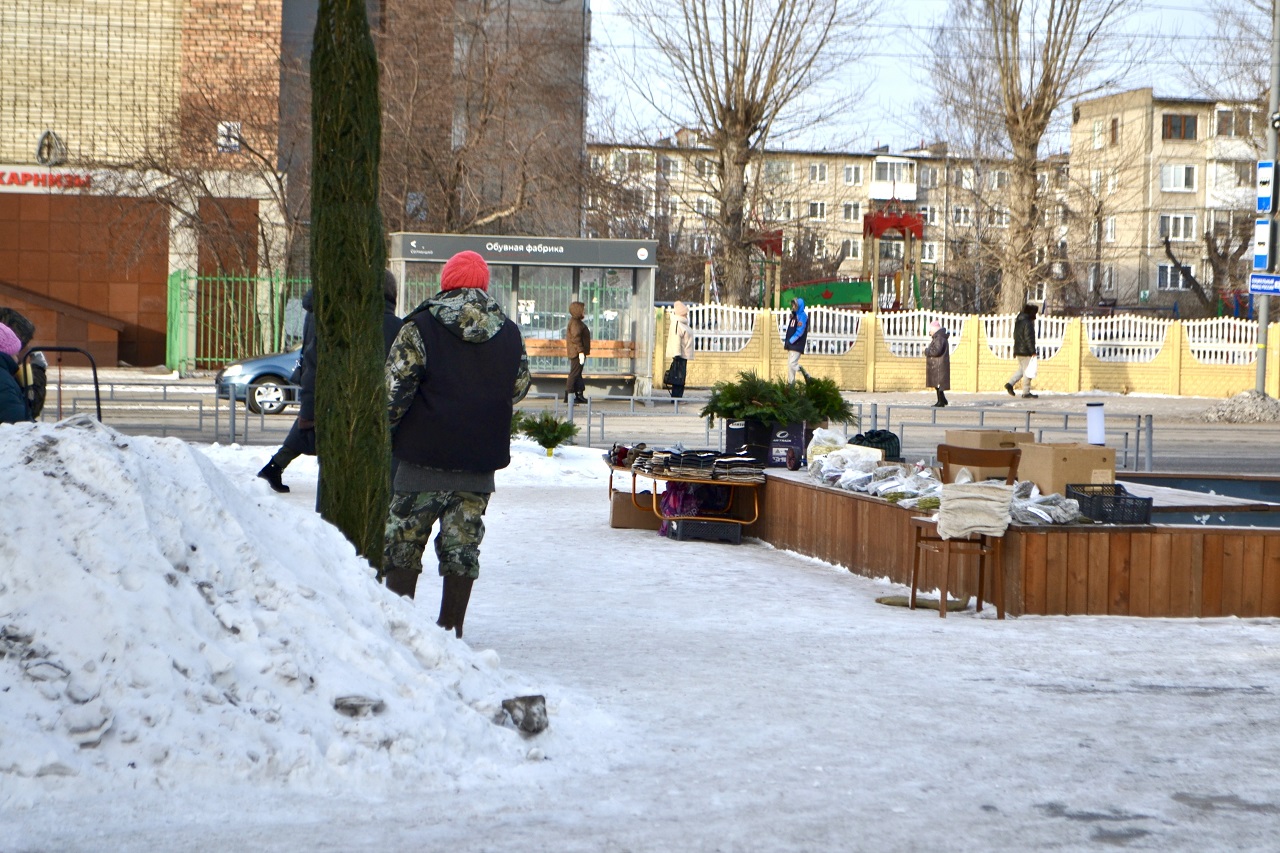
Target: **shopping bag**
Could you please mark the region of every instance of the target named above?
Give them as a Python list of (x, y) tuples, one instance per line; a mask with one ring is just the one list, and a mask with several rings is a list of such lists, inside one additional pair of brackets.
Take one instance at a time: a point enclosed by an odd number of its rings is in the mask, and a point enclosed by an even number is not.
[(1025, 379), (1035, 379), (1037, 374), (1038, 366), (1038, 358), (1033, 356), (1029, 361), (1024, 372)]

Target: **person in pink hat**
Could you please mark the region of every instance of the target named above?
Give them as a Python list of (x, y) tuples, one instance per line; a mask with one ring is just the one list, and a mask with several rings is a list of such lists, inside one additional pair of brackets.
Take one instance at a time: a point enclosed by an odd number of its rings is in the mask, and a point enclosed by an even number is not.
[(434, 524), (440, 523), (435, 545), (439, 575), (443, 578), (440, 614), (436, 624), (460, 637), (473, 584), (479, 573), (479, 547), (485, 531), (483, 517), (494, 489), (494, 472), (510, 464), (510, 429), (515, 404), (525, 397), (531, 380), (521, 331), (489, 294), (489, 269), (481, 255), (463, 250), (442, 266), (440, 292), (426, 300), (406, 318), (388, 354), (386, 373), (393, 455), (398, 464), (386, 529), (382, 577), (390, 590), (413, 599), (422, 569), (422, 558)]
[(32, 420), (25, 394), (17, 378), (18, 366), (18, 357), (23, 345), (15, 332), (8, 326), (0, 323), (0, 424), (9, 423), (17, 423)]

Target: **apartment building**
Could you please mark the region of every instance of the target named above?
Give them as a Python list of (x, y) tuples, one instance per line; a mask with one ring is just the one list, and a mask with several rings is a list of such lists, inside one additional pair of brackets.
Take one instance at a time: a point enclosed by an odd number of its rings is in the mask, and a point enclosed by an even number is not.
[[(924, 174), (927, 188), (938, 186), (938, 167), (929, 165), (921, 173), (918, 156), (896, 155), (881, 149), (871, 152), (769, 151), (747, 167), (748, 225), (761, 235), (780, 232), (782, 249), (787, 255), (799, 253), (830, 263), (842, 277), (861, 278), (870, 275), (872, 242), (864, 238), (865, 214), (893, 203), (915, 213), (920, 192), (919, 175)], [(588, 236), (658, 239), (671, 248), (709, 257), (714, 253), (720, 177), (714, 151), (699, 144), (693, 131), (682, 130), (669, 139), (654, 145), (589, 145), (591, 183), (586, 218)], [(904, 248), (901, 238), (881, 241), (879, 269), (886, 288), (891, 288), (894, 273), (902, 268)], [(923, 248), (924, 264), (934, 265), (942, 258), (941, 243), (927, 236)]]
[(1247, 289), (1248, 253), (1234, 263), (1230, 256), (1251, 237), (1257, 160), (1263, 145), (1265, 118), (1252, 104), (1199, 99), (1157, 97), (1149, 87), (1079, 102), (1072, 111), (1069, 202), (1072, 220), (1070, 254), (1087, 303), (1106, 298), (1122, 304), (1189, 311), (1201, 306), (1194, 283), (1223, 294)]
[[(0, 0), (0, 301), (33, 317), (42, 343), (82, 347), (103, 363), (159, 364), (165, 361), (170, 273), (178, 270), (247, 277), (286, 272), (305, 275), (309, 235), (310, 83), (307, 71), (319, 0), (98, 0), (89, 7), (77, 0)], [(579, 233), (589, 8), (550, 7), (538, 0), (366, 0), (366, 10), (384, 55), (393, 54), (403, 88), (432, 91), (412, 114), (397, 98), (384, 96), (383, 218), (392, 227), (439, 230), (448, 213), (468, 203), (485, 206), (473, 219), (511, 233)], [(458, 57), (511, 57), (520, 43), (536, 54), (537, 71), (480, 59), (475, 69)], [(239, 317), (244, 308), (229, 299), (197, 306), (202, 318), (215, 311)], [(441, 191), (440, 173), (461, 174), (464, 180)], [(501, 110), (476, 114), (473, 104), (501, 101)], [(490, 86), (482, 100), (467, 86), (477, 79)], [(481, 126), (501, 126), (501, 133), (479, 134)], [(537, 194), (539, 205), (514, 204)], [(563, 170), (546, 167), (553, 153)]]

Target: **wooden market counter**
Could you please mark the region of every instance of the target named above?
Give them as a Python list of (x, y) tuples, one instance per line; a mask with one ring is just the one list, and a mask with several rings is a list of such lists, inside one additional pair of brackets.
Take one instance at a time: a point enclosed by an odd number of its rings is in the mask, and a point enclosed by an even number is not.
[[(1280, 616), (1280, 528), (1215, 527), (1156, 524), (1146, 525), (1111, 525), (1011, 526), (1005, 535), (1003, 564), (1004, 602), (1008, 615), (1111, 615), (1159, 617)], [(840, 565), (855, 573), (909, 585), (912, 559), (911, 518), (920, 511), (900, 508), (883, 499), (830, 487), (812, 481), (806, 473), (769, 469), (765, 486), (760, 491), (760, 517), (743, 532), (773, 545)], [(955, 556), (949, 588), (958, 596), (976, 594), (976, 557)], [(940, 562), (927, 560), (921, 590), (939, 587)]]

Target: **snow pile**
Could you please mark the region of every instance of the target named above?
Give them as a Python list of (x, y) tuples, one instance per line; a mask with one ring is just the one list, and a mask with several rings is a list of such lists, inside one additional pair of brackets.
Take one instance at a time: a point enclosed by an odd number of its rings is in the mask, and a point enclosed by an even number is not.
[[(553, 730), (529, 742), (503, 721), (502, 699), (552, 691), (500, 670), (496, 652), (475, 652), (433, 624), (434, 608), (400, 599), (375, 582), (372, 571), (340, 533), (312, 512), (274, 498), (263, 483), (249, 478), (243, 490), (197, 449), (177, 439), (128, 438), (84, 415), (58, 423), (0, 426), (0, 475), (9, 498), (0, 550), (0, 783), (13, 803), (19, 779), (101, 790), (133, 785), (220, 784), (235, 780), (329, 786), (335, 779), (359, 779), (362, 788), (430, 781), (457, 784), (517, 769), (554, 742), (556, 697), (550, 694)], [(30, 783), (28, 800), (41, 786)]]
[(1200, 421), (1210, 423), (1256, 423), (1280, 421), (1280, 401), (1254, 390), (1250, 390), (1231, 397), (1201, 412), (1198, 417)]

